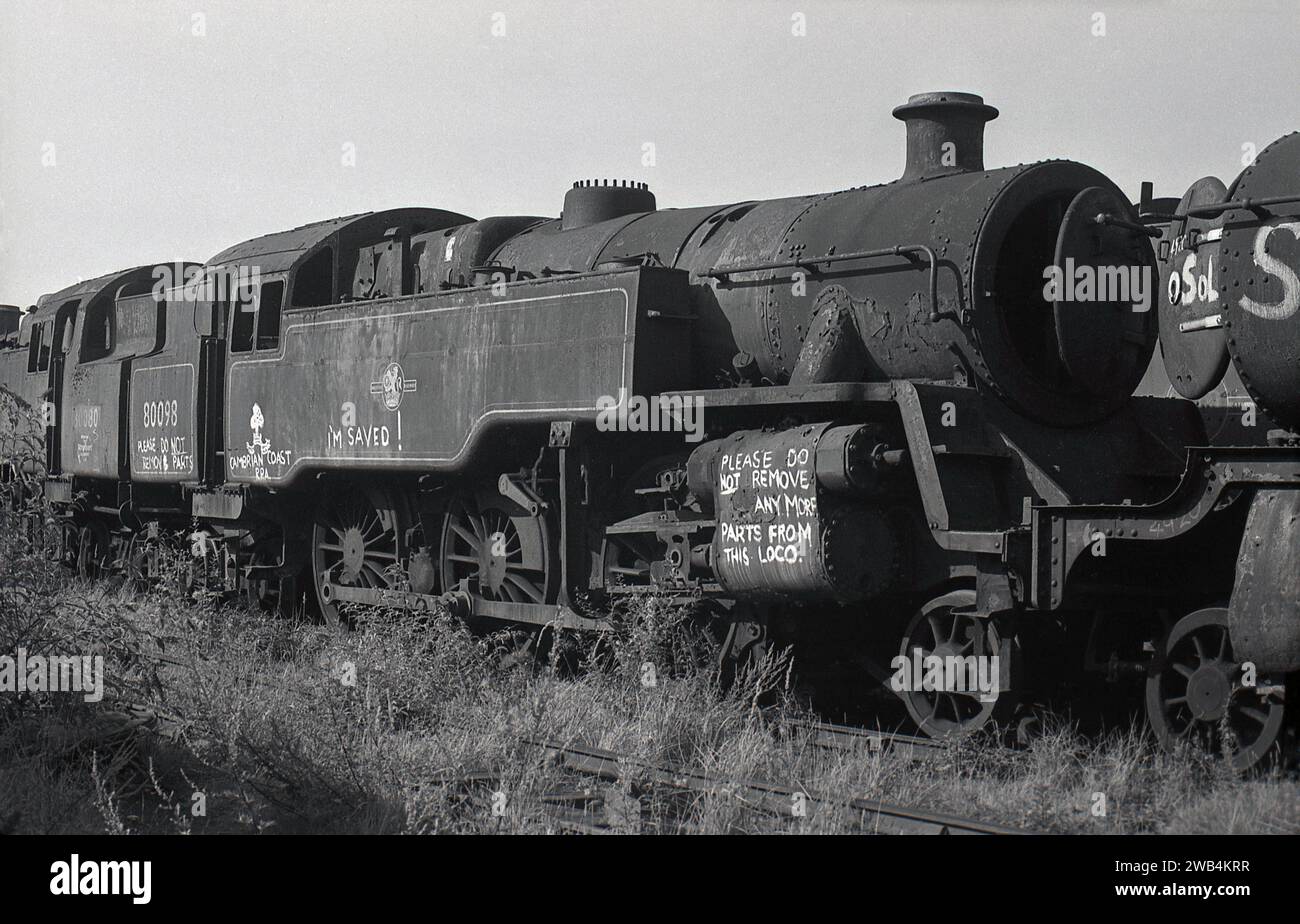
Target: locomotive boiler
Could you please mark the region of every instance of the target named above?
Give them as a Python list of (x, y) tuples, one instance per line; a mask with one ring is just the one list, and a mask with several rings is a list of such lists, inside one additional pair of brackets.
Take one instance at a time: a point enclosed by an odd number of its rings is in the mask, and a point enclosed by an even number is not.
[[(1168, 684), (1185, 664), (1150, 649), (1200, 631), (1213, 600), (1259, 596), (1261, 585), (1238, 581), (1237, 557), (1279, 579), (1294, 557), (1250, 553), (1249, 542), (1289, 516), (1295, 451), (1283, 443), (1216, 447), (1194, 405), (1182, 397), (1134, 396), (1161, 334), (1171, 387), (1188, 398), (1227, 367), (1217, 337), (1251, 393), (1280, 424), (1295, 426), (1295, 338), (1269, 346), (1294, 318), (1284, 310), (1297, 259), (1289, 210), (1259, 244), (1258, 218), (1295, 154), (1270, 148), (1222, 200), (1203, 188), (1172, 215), (1143, 215), (1102, 172), (1065, 159), (986, 169), (982, 133), (998, 111), (971, 93), (917, 94), (893, 113), (907, 125), (904, 168), (896, 180), (827, 194), (663, 210), (644, 183), (580, 180), (565, 193), (561, 217), (507, 216), (478, 219), (429, 208), (392, 209), (307, 225), (229, 247), (201, 267), (202, 286), (104, 289), (76, 319), (66, 366), (50, 384), (63, 408), (88, 404), (70, 391), (87, 382), (117, 416), (87, 471), (67, 412), (54, 423), (48, 494), (68, 524), (68, 554), (85, 570), (122, 561), (148, 572), (151, 549), (179, 535), (196, 555), (195, 580), (288, 608), (304, 600), (331, 621), (357, 606), (442, 607), (465, 617), (576, 629), (596, 627), (627, 602), (650, 594), (690, 604), (721, 631), (725, 659), (753, 657), (773, 640), (840, 671), (880, 680), (891, 655), (996, 658), (1009, 668), (996, 696), (965, 689), (894, 690), (927, 734), (963, 734), (1092, 677)], [(1204, 715), (1261, 712), (1267, 724), (1238, 750), (1243, 764), (1263, 759), (1280, 738), (1282, 680), (1244, 691), (1232, 656), (1195, 682)], [(1192, 290), (1246, 307), (1179, 317), (1174, 340), (1172, 307), (1187, 315), (1180, 286), (1197, 203), (1212, 200), (1225, 228), (1213, 242), (1236, 262)], [(1234, 615), (1230, 630), (1271, 679), (1294, 672), (1296, 618), (1285, 586), (1256, 617)], [(114, 324), (150, 317), (152, 338), (114, 335)], [(115, 348), (85, 351), (102, 324)]]
[[(906, 166), (899, 181), (835, 193), (703, 208), (654, 211), (654, 198), (645, 189), (578, 183), (567, 193), (562, 218), (532, 225), (501, 243), (485, 262), (512, 278), (549, 272), (587, 272), (615, 265), (665, 265), (690, 273), (694, 380), (683, 385), (705, 388), (736, 377), (749, 384), (800, 385), (831, 381), (958, 380), (999, 395), (1024, 414), (1054, 427), (1103, 419), (1127, 401), (1146, 366), (1156, 337), (1152, 314), (1118, 304), (1044, 303), (1042, 267), (1069, 259), (1079, 266), (1150, 268), (1153, 258), (1143, 239), (1091, 225), (1098, 212), (1129, 216), (1129, 202), (1105, 176), (1081, 164), (1058, 160), (986, 171), (983, 161), (983, 127), (998, 111), (970, 93), (919, 94), (893, 112), (907, 124)], [(465, 278), (434, 251), (433, 275)]]

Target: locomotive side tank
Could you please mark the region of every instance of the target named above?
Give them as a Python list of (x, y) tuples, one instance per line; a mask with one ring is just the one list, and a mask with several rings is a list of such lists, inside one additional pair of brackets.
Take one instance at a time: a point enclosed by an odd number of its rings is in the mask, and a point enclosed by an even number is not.
[[(208, 265), (211, 272), (260, 269), (260, 305), (248, 313), (260, 331), (256, 344), (238, 331), (238, 313), (232, 314), (226, 383), (225, 476), (231, 483), (282, 486), (310, 471), (382, 470), (423, 473), (463, 469), (484, 430), (512, 426), (546, 427), (557, 415), (595, 419), (598, 398), (620, 391), (658, 392), (676, 383), (649, 348), (638, 349), (638, 335), (670, 322), (654, 320), (654, 313), (672, 317), (681, 299), (677, 276), (666, 270), (627, 271), (596, 278), (543, 278), (513, 282), (507, 295), (490, 288), (466, 289), (456, 281), (483, 259), (482, 241), (493, 238), (494, 226), (437, 210), (409, 209), (338, 220), (301, 229), (293, 247), (261, 238), (220, 254)], [(383, 246), (389, 228), (397, 229), (392, 274), (373, 269), (372, 251)], [(274, 323), (263, 324), (270, 288), (276, 287)], [(496, 225), (510, 231), (537, 219), (502, 219)], [(339, 265), (344, 287), (336, 289), (331, 280)], [(319, 299), (300, 296), (308, 288), (322, 292)], [(273, 248), (276, 262), (268, 270), (266, 253)], [(315, 279), (323, 267), (327, 282)]]

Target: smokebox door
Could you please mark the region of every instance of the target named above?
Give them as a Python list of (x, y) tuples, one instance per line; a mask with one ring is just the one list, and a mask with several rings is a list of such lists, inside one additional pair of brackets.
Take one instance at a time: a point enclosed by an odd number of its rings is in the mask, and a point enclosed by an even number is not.
[[(1100, 214), (1132, 221), (1131, 205), (1111, 190), (1093, 186), (1079, 192), (1066, 210), (1058, 234), (1055, 255), (1057, 293), (1053, 305), (1059, 355), (1071, 378), (1095, 395), (1105, 396), (1128, 380), (1127, 374), (1143, 351), (1149, 348), (1153, 325), (1150, 321), (1155, 296), (1150, 245), (1127, 229), (1097, 221)], [(1146, 294), (1145, 311), (1137, 302), (1138, 293)]]
[[(1223, 216), (1185, 218), (1171, 223), (1165, 239), (1170, 251), (1161, 271), (1162, 284), (1158, 296), (1161, 347), (1167, 373), (1173, 387), (1181, 396), (1195, 400), (1204, 396), (1221, 382), (1229, 366), (1228, 330), (1221, 322), (1226, 307), (1217, 288), (1216, 273), (1222, 274), (1226, 267), (1215, 265), (1217, 245), (1213, 244), (1214, 230), (1222, 234)], [(1228, 188), (1217, 177), (1206, 177), (1194, 182), (1179, 204), (1177, 211), (1226, 201)]]

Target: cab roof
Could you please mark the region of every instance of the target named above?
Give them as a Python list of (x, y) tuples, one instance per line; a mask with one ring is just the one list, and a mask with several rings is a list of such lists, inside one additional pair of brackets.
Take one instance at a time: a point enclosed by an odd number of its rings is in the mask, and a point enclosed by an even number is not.
[(128, 268), (76, 283), (61, 290), (43, 295), (38, 300), (36, 310), (40, 311), (51, 305), (57, 306), (72, 300), (92, 297), (112, 286), (119, 280), (153, 266), (148, 265)]
[(208, 261), (207, 266), (213, 268), (255, 264), (262, 274), (287, 272), (303, 259), (340, 232), (380, 229), (405, 223), (413, 226), (415, 232), (447, 227), (473, 222), (471, 217), (432, 208), (399, 208), (374, 212), (364, 212), (325, 220), (251, 239), (223, 250)]
[(116, 294), (116, 290), (129, 282), (136, 283), (154, 278), (156, 269), (160, 267), (193, 266), (199, 265), (191, 261), (172, 261), (164, 263), (145, 264), (120, 270), (76, 283), (61, 290), (43, 295), (37, 300), (36, 311), (42, 313), (48, 308), (56, 308), (74, 299), (86, 303), (106, 293)]

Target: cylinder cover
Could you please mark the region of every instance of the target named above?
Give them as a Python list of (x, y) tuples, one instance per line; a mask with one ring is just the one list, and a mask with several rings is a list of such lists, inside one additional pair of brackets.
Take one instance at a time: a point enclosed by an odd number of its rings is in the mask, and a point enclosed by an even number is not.
[[(828, 490), (824, 484), (850, 485), (852, 461), (843, 448), (851, 442), (828, 423), (775, 432), (744, 431), (696, 450), (693, 459), (708, 456), (711, 463), (701, 467), (712, 476), (711, 492), (718, 523), (713, 548), (714, 570), (719, 583), (729, 591), (769, 597), (809, 596), (846, 602), (864, 599), (884, 590), (895, 577), (898, 542), (884, 512), (853, 497)], [(832, 451), (820, 453), (822, 476), (818, 476), (819, 446), (829, 433), (834, 434)]]

